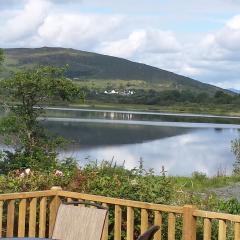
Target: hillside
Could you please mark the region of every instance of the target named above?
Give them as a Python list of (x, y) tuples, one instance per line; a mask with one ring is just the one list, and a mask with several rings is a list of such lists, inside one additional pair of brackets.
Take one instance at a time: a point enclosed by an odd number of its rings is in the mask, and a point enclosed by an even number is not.
[(187, 77), (182, 76), (171, 72), (147, 65), (130, 61), (125, 59), (114, 57), (88, 52), (71, 49), (43, 47), (34, 49), (27, 48), (5, 49), (5, 62), (3, 68), (2, 76), (8, 76), (11, 71), (16, 71), (20, 69), (33, 67), (35, 65), (46, 65), (63, 66), (67, 64), (69, 65), (68, 77), (69, 77), (77, 81), (81, 84), (81, 82), (91, 82), (91, 86), (105, 87), (110, 84), (115, 87), (117, 83), (122, 85), (134, 83), (133, 85), (137, 88), (155, 89), (159, 91), (172, 89), (181, 90), (190, 90), (196, 92), (206, 92), (213, 95), (219, 88), (211, 85), (205, 84)]

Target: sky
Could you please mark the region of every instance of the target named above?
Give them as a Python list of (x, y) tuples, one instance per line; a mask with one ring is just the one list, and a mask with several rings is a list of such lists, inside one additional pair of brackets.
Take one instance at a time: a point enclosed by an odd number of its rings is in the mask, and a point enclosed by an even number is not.
[(126, 58), (130, 60), (148, 64), (202, 81), (211, 84), (226, 88), (240, 89), (240, 0), (131, 0), (4, 0), (0, 0), (0, 48), (25, 47), (39, 47), (46, 46), (71, 48)]

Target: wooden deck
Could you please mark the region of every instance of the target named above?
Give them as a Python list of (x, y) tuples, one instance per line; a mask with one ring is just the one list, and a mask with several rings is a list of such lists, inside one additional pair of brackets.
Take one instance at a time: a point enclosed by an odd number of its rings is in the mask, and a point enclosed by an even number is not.
[(154, 240), (175, 240), (177, 231), (181, 234), (184, 240), (196, 240), (197, 230), (197, 222), (202, 221), (203, 240), (212, 240), (212, 226), (217, 224), (217, 234), (219, 240), (223, 240), (227, 239), (228, 231), (231, 231), (234, 240), (240, 240), (240, 216), (228, 214), (198, 210), (195, 206), (190, 205), (182, 206), (172, 206), (142, 202), (92, 195), (74, 192), (63, 191), (61, 188), (56, 187), (46, 191), (22, 193), (4, 194), (0, 195), (0, 237), (10, 237), (15, 236), (22, 237), (26, 236), (31, 237), (51, 237), (58, 207), (61, 201), (85, 200), (102, 204), (110, 209), (109, 213), (112, 218), (108, 217), (104, 229), (102, 240), (108, 240), (109, 236), (113, 236), (114, 240), (122, 240), (120, 239), (134, 240), (136, 234), (143, 233), (149, 226), (149, 224), (156, 224), (161, 227), (155, 236)]

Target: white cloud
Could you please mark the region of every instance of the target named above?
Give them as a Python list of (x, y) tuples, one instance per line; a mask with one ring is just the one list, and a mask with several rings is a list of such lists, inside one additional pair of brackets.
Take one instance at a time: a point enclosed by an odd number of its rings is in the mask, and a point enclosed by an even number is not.
[[(100, 5), (98, 1), (72, 0), (68, 5), (66, 0), (61, 0), (61, 4), (56, 0), (9, 0), (8, 4), (0, 5), (0, 31), (1, 36), (0, 47), (28, 47), (55, 46), (70, 47), (82, 50), (93, 51), (126, 58), (145, 63), (214, 84), (224, 87), (234, 86), (240, 89), (240, 43), (240, 15), (236, 14), (216, 30), (204, 33), (194, 32), (185, 33), (180, 31), (170, 31), (164, 26), (169, 18), (168, 13), (177, 15), (170, 20), (178, 27), (177, 19), (188, 20), (193, 17), (192, 13), (196, 15), (209, 12), (209, 8), (201, 6), (205, 4), (191, 2), (191, 17), (185, 18), (179, 10), (169, 9), (176, 2), (168, 3), (161, 2), (151, 5), (145, 0), (140, 0), (136, 11), (124, 1), (116, 5), (112, 0), (103, 0)], [(219, 14), (224, 8), (227, 12), (239, 6), (237, 2), (221, 0), (221, 5), (218, 9)], [(161, 11), (167, 13), (165, 19)], [(210, 5), (220, 0), (213, 0)], [(127, 14), (122, 14), (125, 8)], [(105, 9), (101, 12), (101, 6)], [(109, 13), (103, 13), (107, 9)], [(131, 11), (136, 15), (131, 15)], [(149, 15), (145, 15), (148, 11)]]
[(106, 37), (104, 36), (108, 34), (121, 23), (121, 16), (109, 16), (103, 17), (99, 15), (75, 14), (50, 14), (45, 20), (43, 24), (39, 27), (38, 31), (38, 35), (39, 41), (46, 45), (52, 45), (70, 47), (81, 49), (86, 49), (91, 50), (98, 44)]
[(174, 53), (180, 51), (180, 45), (173, 34), (168, 31), (163, 31), (156, 29), (143, 29), (141, 30), (135, 30), (126, 38), (119, 40), (114, 41), (104, 42), (100, 48), (99, 51), (106, 54), (122, 57), (131, 58), (138, 57), (135, 55), (141, 54), (145, 54), (152, 53), (156, 54), (169, 53)]
[(226, 26), (230, 28), (235, 30), (239, 30), (240, 28), (240, 15), (238, 15), (234, 17), (227, 22)]
[(14, 14), (14, 16), (8, 16), (10, 17), (1, 28), (0, 31), (1, 38), (0, 42), (5, 43), (12, 42), (20, 40), (22, 40), (35, 33), (36, 29), (42, 24), (44, 20), (47, 15), (51, 5), (49, 1), (43, 0), (35, 0), (31, 1), (27, 1), (24, 7), (24, 9), (16, 11), (15, 9)]

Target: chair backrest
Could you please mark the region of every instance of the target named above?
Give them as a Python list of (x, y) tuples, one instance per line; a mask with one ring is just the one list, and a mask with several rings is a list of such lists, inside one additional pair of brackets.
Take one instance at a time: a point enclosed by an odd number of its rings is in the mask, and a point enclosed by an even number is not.
[(71, 205), (61, 204), (59, 207), (54, 228), (52, 238), (62, 240), (100, 240), (102, 235), (104, 225), (107, 213), (107, 209), (101, 209), (75, 206)]

